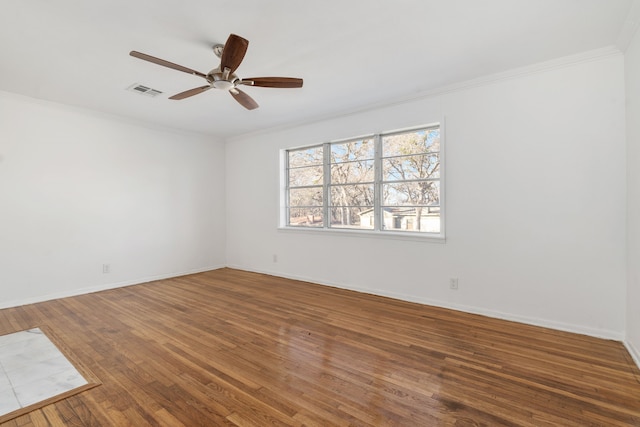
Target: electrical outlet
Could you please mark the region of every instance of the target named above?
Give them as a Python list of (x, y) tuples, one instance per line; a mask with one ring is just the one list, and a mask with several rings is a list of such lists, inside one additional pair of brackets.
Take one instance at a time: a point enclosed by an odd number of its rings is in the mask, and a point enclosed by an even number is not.
[(107, 274), (110, 273), (110, 264), (103, 264), (103, 274)]
[(449, 285), (450, 289), (453, 290), (457, 290), (458, 288), (458, 278), (450, 278)]
[(278, 262), (278, 258), (277, 254), (273, 254), (273, 262), (276, 263)]

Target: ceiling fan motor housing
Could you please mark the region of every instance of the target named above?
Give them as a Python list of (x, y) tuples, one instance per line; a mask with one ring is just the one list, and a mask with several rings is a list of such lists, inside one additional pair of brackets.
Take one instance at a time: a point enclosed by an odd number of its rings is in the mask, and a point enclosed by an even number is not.
[(229, 74), (226, 80), (224, 74), (219, 67), (212, 70), (207, 74), (206, 78), (213, 88), (224, 90), (228, 91), (236, 86), (236, 82), (240, 79), (234, 74)]

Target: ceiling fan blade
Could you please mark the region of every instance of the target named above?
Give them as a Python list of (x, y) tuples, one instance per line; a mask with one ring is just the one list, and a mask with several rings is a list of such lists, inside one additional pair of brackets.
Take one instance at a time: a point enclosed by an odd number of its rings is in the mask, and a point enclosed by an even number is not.
[(280, 77), (257, 77), (253, 78), (248, 78), (244, 79), (239, 83), (247, 85), (263, 87), (282, 88), (299, 88), (303, 86), (303, 79), (298, 78)]
[(236, 101), (246, 108), (246, 109), (251, 110), (258, 108), (258, 105), (255, 100), (248, 95), (244, 92), (236, 88), (229, 91)]
[(229, 68), (231, 74), (236, 70), (243, 60), (249, 44), (248, 40), (231, 33), (225, 44), (222, 52), (220, 68), (223, 72), (225, 68)]
[(179, 100), (187, 98), (198, 94), (208, 90), (212, 88), (211, 87), (210, 85), (200, 87), (196, 88), (185, 91), (172, 96), (168, 99), (175, 100)]
[(200, 72), (168, 61), (135, 51), (131, 51), (129, 55), (146, 61), (147, 61), (170, 68), (190, 74), (206, 78), (206, 75)]

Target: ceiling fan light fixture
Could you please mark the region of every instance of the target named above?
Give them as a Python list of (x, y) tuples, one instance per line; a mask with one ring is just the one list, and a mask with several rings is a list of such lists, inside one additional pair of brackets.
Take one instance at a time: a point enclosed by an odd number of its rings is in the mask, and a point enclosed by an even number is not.
[(234, 85), (232, 82), (225, 80), (216, 80), (211, 84), (214, 88), (228, 91), (234, 87)]

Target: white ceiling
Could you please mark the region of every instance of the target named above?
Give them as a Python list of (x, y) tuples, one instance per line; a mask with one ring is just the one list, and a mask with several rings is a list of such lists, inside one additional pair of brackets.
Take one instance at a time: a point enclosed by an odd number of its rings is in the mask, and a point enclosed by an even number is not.
[[(101, 0), (4, 0), (0, 15), (0, 90), (81, 107), (142, 121), (226, 138), (291, 123), (302, 123), (408, 97), (463, 81), (572, 54), (614, 45), (629, 22), (634, 0), (329, 0), (311, 2), (296, 0)], [(223, 43), (231, 32), (250, 40), (249, 49), (237, 73), (241, 77), (284, 76), (304, 78), (303, 89), (244, 88), (261, 106), (255, 111), (244, 110), (228, 93), (212, 90), (178, 102), (166, 99), (172, 95), (207, 83), (200, 78), (128, 56), (129, 51), (136, 50), (206, 73), (220, 64), (210, 47), (216, 43)], [(155, 99), (124, 90), (136, 82), (165, 92)]]

